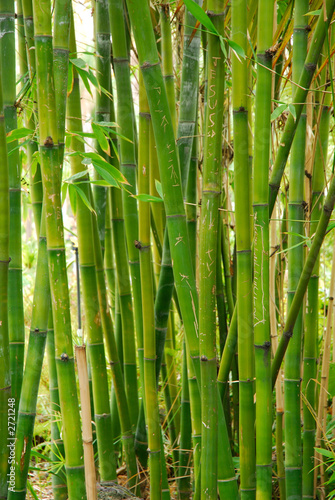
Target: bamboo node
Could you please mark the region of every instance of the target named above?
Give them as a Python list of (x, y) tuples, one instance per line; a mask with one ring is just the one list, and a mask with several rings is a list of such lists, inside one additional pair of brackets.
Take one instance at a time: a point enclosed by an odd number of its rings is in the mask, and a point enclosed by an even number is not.
[(0, 260), (0, 263), (9, 264), (11, 261), (11, 259), (10, 256), (8, 260)]
[(45, 139), (44, 144), (44, 146), (47, 147), (53, 147), (54, 145), (54, 144), (53, 140), (51, 136), (49, 136)]
[(208, 361), (208, 358), (204, 355), (202, 355), (200, 359), (202, 361)]
[(62, 353), (60, 357), (61, 361), (67, 362), (69, 359), (69, 358), (68, 354), (64, 353)]

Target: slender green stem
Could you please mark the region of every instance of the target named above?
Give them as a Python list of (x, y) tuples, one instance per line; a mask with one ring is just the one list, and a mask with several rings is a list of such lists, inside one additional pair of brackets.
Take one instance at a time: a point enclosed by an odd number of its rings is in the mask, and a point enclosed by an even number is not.
[(61, 175), (58, 151), (58, 139), (53, 71), (53, 60), (51, 26), (51, 6), (49, 0), (33, 0), (34, 12), (35, 42), (36, 55), (38, 108), (40, 132), (39, 137), (39, 147), (41, 159), (43, 185), (46, 207), (46, 227), (50, 284), (55, 330), (55, 350), (63, 428), (63, 434), (66, 457), (66, 468), (69, 492), (69, 498), (86, 498), (85, 488), (82, 443), (74, 365), (68, 287), (67, 282), (64, 239), (60, 195), (60, 179)]
[[(218, 410), (216, 372), (216, 297), (215, 289), (216, 285), (216, 266), (217, 240), (219, 220), (219, 211), (222, 176), (221, 163), (222, 156), (221, 133), (223, 121), (224, 83), (224, 57), (221, 50), (219, 38), (213, 35), (208, 35), (207, 69), (210, 92), (208, 99), (208, 107), (205, 128), (204, 161), (203, 173), (202, 204), (200, 222), (199, 271), (199, 335), (201, 362), (202, 437), (201, 466), (201, 499), (210, 499), (215, 497), (217, 490), (218, 450), (217, 429), (218, 425), (217, 416)], [(224, 18), (224, 2), (211, 0), (208, 4), (208, 13), (219, 32), (223, 34)]]
[[(15, 417), (15, 399), (11, 397), (11, 384), (9, 340), (8, 329), (8, 278), (9, 254), (9, 221), (10, 215), (9, 210), (9, 178), (7, 158), (7, 149), (2, 92), (2, 79), (0, 76), (0, 321), (0, 350), (1, 354), (0, 373), (0, 498), (3, 499), (7, 498), (7, 478), (9, 454), (13, 458), (15, 451), (15, 428), (12, 429), (8, 428), (8, 417), (10, 413)], [(14, 411), (9, 413), (9, 409)], [(11, 481), (13, 476), (9, 476)], [(9, 473), (12, 474), (12, 468)], [(12, 486), (10, 481), (9, 486)]]
[[(24, 315), (22, 285), (22, 255), (21, 232), (21, 181), (18, 142), (13, 140), (8, 146), (8, 158), (10, 201), (10, 234), (9, 245), (10, 259), (8, 281), (9, 292), (8, 297), (8, 318), (10, 346), (12, 394), (18, 406), (20, 396), (23, 373), (24, 355)], [(17, 128), (16, 85), (15, 17), (14, 0), (4, 0), (0, 6), (0, 43), (2, 63), (2, 67), (7, 69), (3, 73), (2, 81), (3, 89), (3, 101), (6, 129), (6, 134)]]

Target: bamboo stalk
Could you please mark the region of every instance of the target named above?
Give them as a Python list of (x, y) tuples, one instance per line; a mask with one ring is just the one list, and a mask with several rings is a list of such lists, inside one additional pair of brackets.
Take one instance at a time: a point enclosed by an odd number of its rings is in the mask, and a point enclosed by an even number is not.
[[(335, 241), (334, 243), (333, 250), (332, 269), (329, 290), (328, 309), (326, 329), (324, 340), (323, 356), (322, 363), (321, 377), (320, 392), (318, 404), (316, 437), (315, 442), (317, 449), (322, 447), (321, 441), (322, 435), (326, 436), (327, 414), (327, 409), (329, 369), (331, 346), (331, 337), (333, 325), (335, 281)], [(313, 494), (315, 495), (316, 484), (318, 473), (319, 466), (321, 470), (321, 498), (324, 500), (325, 496), (324, 488), (325, 484), (325, 472), (321, 454), (316, 452), (314, 459), (314, 490)]]
[[(143, 317), (144, 349), (144, 377), (146, 420), (148, 429), (149, 462), (150, 472), (150, 497), (154, 500), (161, 498), (162, 468), (161, 457), (160, 428), (157, 393), (156, 388), (156, 352), (153, 289), (153, 280), (150, 249), (150, 205), (146, 202), (140, 200), (139, 207), (140, 261), (142, 296)], [(139, 194), (149, 194), (149, 149), (139, 147), (139, 175), (138, 180)], [(139, 140), (140, 145), (149, 139), (149, 125), (145, 90), (142, 81), (140, 85), (140, 107)]]
[[(7, 479), (9, 452), (8, 444), (14, 443), (15, 436), (15, 432), (8, 428), (8, 424), (9, 408), (13, 409), (8, 403), (12, 403), (11, 396), (11, 378), (9, 356), (10, 358), (8, 328), (8, 277), (9, 255), (9, 221), (10, 215), (9, 210), (9, 178), (7, 158), (7, 149), (2, 91), (2, 79), (0, 76), (0, 350), (1, 354), (0, 373), (0, 498), (6, 498), (7, 494)], [(15, 405), (14, 408), (14, 416), (15, 414)], [(10, 442), (7, 438), (11, 438)]]
[[(130, 273), (132, 282), (136, 336), (142, 344), (143, 334), (142, 301), (141, 297), (139, 252), (134, 243), (138, 238), (138, 215), (137, 200), (129, 194), (136, 195), (136, 158), (134, 128), (134, 122), (130, 76), (129, 57), (124, 16), (124, 6), (122, 0), (109, 0), (109, 8), (111, 32), (113, 43), (113, 64), (116, 83), (117, 97), (117, 120), (122, 136), (119, 141), (120, 153), (120, 170), (129, 182), (128, 191), (122, 190), (122, 198)], [(133, 389), (133, 398), (136, 398), (137, 381), (136, 370), (129, 381)], [(133, 342), (135, 347), (135, 335), (127, 341)], [(134, 406), (133, 412), (137, 411), (136, 418), (138, 414), (138, 407)]]
[(66, 468), (69, 492), (69, 498), (85, 498), (84, 483), (84, 470), (82, 458), (82, 444), (74, 367), (68, 288), (67, 282), (64, 241), (60, 197), (60, 166), (58, 156), (58, 144), (54, 88), (53, 73), (53, 62), (51, 28), (51, 8), (49, 0), (33, 1), (34, 14), (35, 40), (36, 55), (38, 108), (40, 131), (39, 138), (40, 142), (39, 147), (41, 159), (43, 186), (46, 203), (46, 226), (50, 284), (55, 330), (55, 345), (57, 369), (63, 426), (63, 433), (66, 457)]
[[(199, 337), (201, 368), (201, 401), (202, 425), (201, 474), (201, 499), (213, 498), (217, 493), (218, 468), (217, 413), (218, 409), (216, 374), (216, 295), (215, 291), (216, 283), (216, 261), (219, 214), (222, 172), (221, 168), (222, 152), (222, 137), (224, 86), (224, 57), (221, 50), (219, 38), (214, 35), (208, 35), (208, 63), (207, 67), (208, 77), (208, 84), (211, 92), (208, 98), (208, 105), (209, 109), (206, 116), (202, 196), (202, 205), (200, 217), (199, 274)], [(224, 19), (224, 3), (220, 1), (208, 1), (208, 14), (212, 19), (219, 33), (223, 33)]]
[(94, 457), (93, 440), (91, 418), (90, 395), (86, 357), (86, 350), (85, 345), (80, 346), (76, 345), (75, 348), (75, 353), (77, 362), (80, 396), (81, 405), (82, 427), (85, 473), (85, 478), (87, 497), (88, 500), (96, 500), (97, 498), (96, 478)]
[(30, 459), (30, 453), (32, 445), (38, 392), (44, 355), (47, 332), (48, 320), (50, 301), (50, 291), (48, 271), (48, 261), (45, 232), (45, 222), (42, 222), (39, 242), (39, 246), (34, 295), (32, 320), (25, 369), (22, 386), (23, 390), (18, 413), (16, 432), (15, 460), (16, 464), (15, 471), (15, 486), (9, 492), (8, 498), (25, 498), (26, 494), (26, 488)]
[[(233, 80), (233, 108), (235, 156), (234, 175), (235, 198), (241, 200), (236, 206), (236, 240), (237, 262), (237, 302), (239, 385), (240, 455), (241, 485), (241, 498), (253, 498), (255, 494), (255, 454), (254, 431), (254, 364), (252, 314), (252, 296), (250, 292), (252, 284), (251, 270), (252, 266), (250, 218), (249, 154), (248, 143), (247, 60), (241, 61), (234, 54), (232, 58)], [(232, 6), (232, 39), (247, 51), (247, 9), (246, 3), (241, 7), (240, 3), (234, 2)], [(260, 311), (264, 322), (264, 311), (266, 307), (262, 298), (255, 295), (255, 321), (260, 321)], [(266, 275), (266, 261), (259, 261), (255, 244), (255, 280), (259, 279), (259, 273)], [(257, 237), (262, 252), (266, 253), (266, 240), (262, 236), (255, 223), (255, 242)], [(258, 39), (258, 58), (267, 45), (268, 38)], [(266, 124), (266, 100), (262, 104), (259, 100), (256, 114), (256, 128), (257, 126), (257, 114), (264, 109), (264, 119)], [(262, 221), (255, 207), (255, 216), (258, 224), (262, 225)], [(255, 339), (255, 343), (262, 344), (264, 340), (259, 334)], [(261, 175), (261, 170), (257, 170), (257, 163), (255, 158), (255, 175)], [(262, 92), (266, 95), (266, 89), (263, 80)], [(265, 486), (263, 477), (263, 482), (256, 485), (260, 488)], [(265, 430), (264, 415), (260, 416)], [(256, 193), (255, 200), (259, 201), (260, 194)], [(262, 144), (266, 145), (266, 138), (262, 137)], [(264, 467), (264, 462), (260, 463), (260, 455), (257, 463)], [(269, 12), (263, 6), (264, 16)], [(256, 92), (256, 100), (259, 92), (257, 83)], [(271, 20), (267, 18), (267, 25), (271, 24)], [(261, 356), (266, 357), (265, 348)], [(263, 381), (265, 373), (260, 373)], [(266, 446), (266, 442), (262, 441), (262, 447)], [(234, 324), (231, 319), (230, 330)], [(269, 32), (265, 29), (265, 38)], [(266, 162), (266, 150), (263, 156)], [(262, 78), (260, 73), (257, 82)], [(263, 289), (263, 283), (258, 287)], [(232, 317), (231, 305), (229, 310)], [(256, 361), (258, 355), (256, 350)], [(262, 199), (261, 204), (266, 200)]]
[[(319, 279), (319, 257), (315, 265), (308, 287), (306, 305), (306, 323), (304, 345), (304, 365), (302, 390), (307, 400), (303, 408), (304, 413), (303, 456), (303, 489), (304, 495), (313, 495), (314, 487), (314, 475), (311, 470), (314, 468), (314, 457), (315, 435), (316, 425), (313, 413), (316, 409), (316, 386), (315, 382), (317, 371), (317, 350), (318, 328), (318, 301)], [(328, 105), (330, 97), (327, 96), (321, 106), (319, 114), (319, 126), (315, 136), (316, 145), (313, 169), (313, 176), (311, 186), (311, 211), (310, 236), (314, 233), (320, 216), (323, 199), (324, 179), (324, 174), (327, 162), (327, 156), (330, 110)]]
[[(301, 400), (300, 396), (301, 386), (301, 360), (303, 321), (302, 307), (296, 321), (293, 332), (294, 337), (288, 348), (285, 359), (284, 379), (285, 419), (285, 445), (286, 495), (288, 499), (293, 495), (302, 496), (302, 447), (301, 424)], [(304, 250), (301, 244), (304, 233), (304, 190), (306, 130), (306, 112), (305, 107), (302, 112), (292, 145), (289, 180), (288, 233), (288, 292), (287, 300), (289, 309), (303, 266), (304, 258)], [(295, 3), (293, 46), (293, 81), (297, 82), (302, 71), (307, 51), (307, 24), (306, 16), (309, 6), (309, 2), (305, 0), (300, 0)], [(293, 95), (297, 92), (294, 88)]]
[[(17, 407), (19, 403), (23, 374), (24, 356), (24, 338), (25, 334), (22, 286), (22, 253), (21, 230), (21, 180), (18, 141), (12, 141), (8, 146), (8, 158), (10, 201), (10, 231), (9, 246), (10, 258), (8, 280), (8, 321), (10, 345), (12, 395), (15, 399)], [(0, 5), (0, 44), (2, 63), (2, 67), (7, 69), (3, 73), (2, 81), (3, 91), (3, 102), (6, 130), (6, 134), (17, 128), (16, 85), (15, 17), (14, 0), (3, 0)]]
[[(135, 326), (137, 337), (143, 339), (143, 325), (141, 299), (139, 254), (134, 242), (138, 240), (138, 225), (137, 202), (130, 194), (136, 194), (136, 158), (135, 154), (132, 98), (130, 82), (130, 76), (129, 59), (125, 27), (123, 2), (119, 0), (109, 0), (110, 25), (113, 42), (113, 61), (117, 92), (117, 121), (120, 128), (120, 133), (127, 139), (120, 138), (119, 144), (120, 150), (120, 170), (129, 182), (128, 191), (122, 190), (122, 199), (124, 218), (124, 222), (128, 254), (130, 274), (132, 279)], [(128, 350), (132, 342), (131, 352), (134, 352), (133, 357), (130, 361), (130, 351), (128, 352), (129, 360), (133, 366), (128, 366), (125, 370), (126, 385), (131, 392), (128, 396), (128, 402), (132, 401), (132, 412), (134, 419), (133, 424), (136, 424), (138, 415), (137, 376), (136, 371), (135, 338), (133, 330), (129, 329), (127, 335)]]
[[(201, 31), (195, 30), (196, 20), (190, 11), (186, 7), (185, 16), (185, 25), (183, 54), (182, 71), (180, 87), (180, 111), (178, 123), (177, 137), (177, 141), (181, 171), (182, 187), (185, 196), (188, 181), (189, 169), (191, 157), (193, 140), (197, 115), (199, 67), (199, 57), (201, 37)], [(202, 6), (202, 0), (195, 0), (196, 5)]]
[[(109, 395), (102, 326), (96, 273), (94, 239), (98, 235), (94, 234), (92, 215), (82, 199), (78, 195), (76, 203), (76, 215), (80, 272), (83, 295), (83, 309), (85, 317), (85, 330), (87, 337), (88, 350), (92, 376), (92, 383), (95, 419), (98, 446), (99, 466), (101, 481), (116, 480), (116, 465), (114, 461), (114, 455), (112, 433), (112, 425), (109, 400)], [(68, 115), (67, 122), (69, 131), (81, 131), (81, 114), (78, 76), (74, 68), (74, 78), (72, 91), (68, 99)], [(70, 151), (76, 154), (70, 156), (71, 170), (72, 175), (76, 175), (83, 170), (80, 156), (76, 153), (84, 152), (84, 144), (73, 134), (70, 145)], [(90, 191), (88, 182), (80, 185), (87, 199), (90, 199)], [(71, 52), (76, 54), (74, 27), (71, 31)], [(87, 181), (89, 175), (84, 175), (80, 180)]]

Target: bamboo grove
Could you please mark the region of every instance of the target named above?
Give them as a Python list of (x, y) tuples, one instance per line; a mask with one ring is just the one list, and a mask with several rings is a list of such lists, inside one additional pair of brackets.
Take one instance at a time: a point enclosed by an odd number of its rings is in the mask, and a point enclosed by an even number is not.
[[(38, 456), (50, 471), (54, 500), (96, 498), (96, 488), (117, 484), (120, 471), (126, 471), (126, 487), (137, 497), (157, 499), (297, 500), (333, 498), (335, 492), (334, 407), (335, 387), (335, 249), (333, 211), (335, 200), (334, 76), (335, 32), (335, 0), (95, 0), (84, 2), (65, 0), (0, 0), (0, 499), (24, 499), (33, 488), (31, 480)], [(47, 370), (49, 397), (49, 440), (36, 450), (34, 438), (42, 370)], [(30, 237), (36, 248), (32, 310), (25, 306), (23, 240), (27, 240), (26, 204), (34, 233)], [(86, 345), (90, 409), (80, 398), (75, 349)], [(78, 34), (79, 10), (85, 13), (85, 45)], [(69, 248), (70, 236), (74, 242), (78, 258), (75, 274)], [(91, 425), (84, 425), (84, 414), (91, 410)], [(88, 457), (94, 454), (93, 472), (88, 472)]]

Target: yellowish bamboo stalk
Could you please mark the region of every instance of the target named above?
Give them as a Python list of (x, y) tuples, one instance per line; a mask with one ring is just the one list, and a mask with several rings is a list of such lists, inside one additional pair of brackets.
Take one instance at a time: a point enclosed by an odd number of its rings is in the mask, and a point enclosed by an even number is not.
[(84, 454), (85, 475), (85, 479), (87, 496), (87, 500), (97, 500), (96, 478), (94, 457), (93, 440), (91, 418), (91, 411), (90, 396), (86, 355), (86, 349), (85, 344), (81, 346), (75, 346), (75, 350), (77, 363), (79, 384), (81, 405), (82, 426), (82, 430)]

